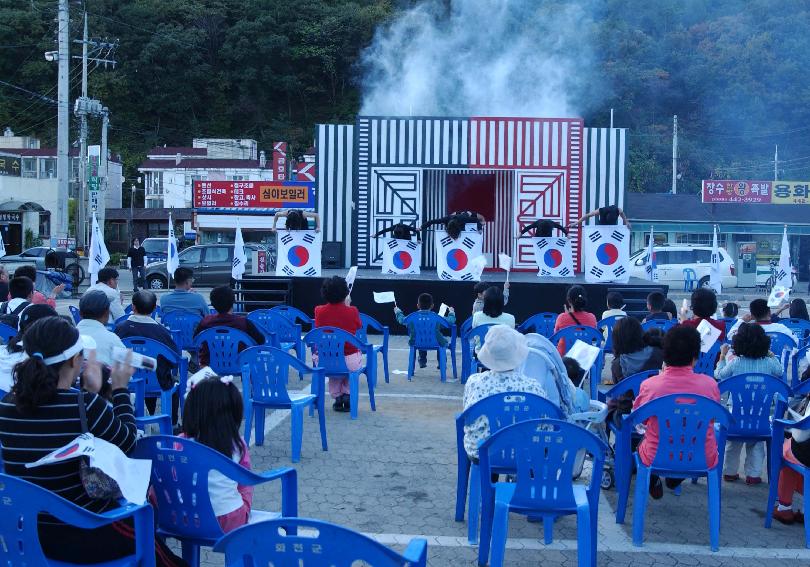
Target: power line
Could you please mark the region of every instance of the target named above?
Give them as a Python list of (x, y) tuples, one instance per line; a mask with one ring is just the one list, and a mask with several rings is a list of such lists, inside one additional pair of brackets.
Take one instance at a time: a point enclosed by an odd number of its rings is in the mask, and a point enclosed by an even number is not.
[(92, 12), (88, 11), (88, 13), (96, 17), (131, 28), (132, 29), (146, 33), (155, 36), (159, 36), (170, 40), (187, 47), (197, 49), (199, 45), (197, 45), (181, 40), (174, 36), (155, 30), (146, 29), (105, 15), (100, 13)]
[(34, 92), (19, 86), (0, 80), (0, 85), (2, 85), (25, 93), (33, 97), (41, 100), (48, 103), (53, 104), (57, 104), (57, 101), (51, 98), (46, 96), (39, 93)]

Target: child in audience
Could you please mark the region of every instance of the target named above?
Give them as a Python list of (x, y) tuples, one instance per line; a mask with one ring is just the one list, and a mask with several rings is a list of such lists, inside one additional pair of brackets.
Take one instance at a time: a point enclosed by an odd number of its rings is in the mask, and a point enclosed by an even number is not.
[(608, 309), (603, 312), (601, 319), (603, 320), (609, 317), (615, 316), (622, 317), (628, 316), (624, 310), (625, 304), (623, 297), (620, 292), (609, 292), (607, 295), (607, 301), (606, 301)]
[[(473, 315), (478, 312), (482, 311), (484, 307), (484, 292), (491, 287), (494, 287), (488, 282), (478, 282), (474, 287), (474, 293), (476, 294), (476, 298), (474, 301), (472, 311)], [(505, 282), (503, 290), (503, 301), (504, 305), (507, 305), (509, 300), (509, 289), (510, 285), (509, 282)]]
[[(585, 310), (588, 302), (587, 295), (584, 287), (580, 285), (572, 285), (567, 292), (564, 308), (564, 312), (557, 317), (554, 330), (555, 333), (564, 328), (581, 325), (595, 328), (597, 325), (596, 317), (591, 313)], [(567, 346), (564, 339), (559, 341), (558, 346), (558, 351), (562, 357), (567, 351)]]
[(678, 312), (677, 307), (672, 299), (667, 298), (664, 302), (662, 311), (669, 315), (670, 320), (678, 321)]
[[(194, 440), (219, 452), (248, 469), (251, 468), (249, 450), (239, 432), (243, 417), (243, 405), (241, 393), (233, 383), (233, 376), (218, 377), (214, 376), (203, 379), (195, 384), (189, 381), (190, 390), (185, 401), (181, 436)], [(208, 488), (213, 510), (224, 533), (226, 533), (246, 524), (250, 518), (253, 493), (253, 487), (240, 485), (217, 471), (210, 471), (208, 481)]]
[(647, 298), (647, 305), (648, 313), (644, 320), (644, 322), (652, 320), (663, 320), (667, 321), (672, 319), (671, 314), (664, 311), (664, 307), (667, 300), (666, 296), (662, 292), (654, 291), (649, 294)]
[[(431, 294), (427, 293), (421, 293), (418, 298), (417, 307), (419, 311), (432, 311), (433, 307), (433, 299)], [(443, 327), (437, 324), (436, 333), (437, 340), (439, 345), (446, 347), (448, 343), (447, 338), (442, 332)], [(420, 369), (427, 367), (427, 351), (423, 350), (418, 350), (418, 361)], [(397, 322), (402, 325), (405, 325), (405, 316), (401, 309), (395, 306), (394, 311)], [(456, 321), (454, 308), (450, 307), (448, 313), (443, 318), (448, 322), (454, 325)], [(415, 330), (413, 325), (408, 325), (409, 341), (409, 345), (413, 345), (415, 338)]]
[(722, 311), (723, 317), (726, 319), (737, 319), (739, 312), (739, 304), (732, 302), (728, 302), (723, 306)]
[(590, 408), (590, 399), (588, 395), (581, 386), (585, 373), (576, 360), (565, 356), (562, 360), (565, 366), (568, 377), (576, 388), (574, 399), (574, 412), (587, 412)]

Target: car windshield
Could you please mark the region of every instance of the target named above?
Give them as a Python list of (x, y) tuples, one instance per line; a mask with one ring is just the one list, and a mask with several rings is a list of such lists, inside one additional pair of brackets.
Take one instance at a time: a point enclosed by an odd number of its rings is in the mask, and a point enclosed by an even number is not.
[(25, 251), (24, 251), (22, 255), (32, 257), (30, 256), (36, 257), (43, 256), (45, 251), (45, 249), (40, 247), (33, 247), (35, 248), (30, 248)]
[(150, 254), (157, 253), (166, 253), (168, 244), (166, 239), (148, 239), (143, 242), (143, 247), (146, 252)]

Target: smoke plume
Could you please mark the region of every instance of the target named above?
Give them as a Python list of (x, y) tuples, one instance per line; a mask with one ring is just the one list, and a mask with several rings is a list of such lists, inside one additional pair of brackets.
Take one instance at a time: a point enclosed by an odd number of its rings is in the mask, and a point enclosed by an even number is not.
[(583, 1), (554, 2), (535, 0), (423, 0), (404, 12), (391, 23), (378, 29), (373, 41), (361, 56), (363, 99), (361, 113), (365, 115), (506, 116), (540, 116), (569, 117), (581, 114), (594, 93), (585, 82), (593, 65), (593, 47), (588, 39), (594, 10)]

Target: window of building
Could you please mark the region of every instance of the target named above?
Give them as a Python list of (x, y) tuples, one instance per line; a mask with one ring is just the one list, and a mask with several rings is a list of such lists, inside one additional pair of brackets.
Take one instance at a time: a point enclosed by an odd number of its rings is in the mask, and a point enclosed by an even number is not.
[(112, 241), (118, 241), (120, 242), (128, 240), (128, 233), (129, 227), (127, 222), (113, 222), (111, 223), (105, 223), (105, 239)]
[(57, 160), (54, 158), (41, 158), (39, 161), (39, 178), (48, 179), (57, 178)]
[(168, 237), (168, 223), (165, 221), (162, 222), (151, 222), (147, 223), (147, 237)]
[(161, 198), (157, 198), (151, 197), (147, 198), (145, 204), (147, 208), (164, 208), (164, 200)]
[(37, 162), (36, 158), (22, 158), (22, 169), (21, 176), (25, 178), (37, 178)]
[(80, 179), (79, 166), (79, 158), (71, 158), (70, 161), (71, 170), (70, 175), (70, 179), (76, 179), (76, 180)]
[(39, 238), (45, 239), (49, 239), (51, 231), (50, 212), (39, 212)]

